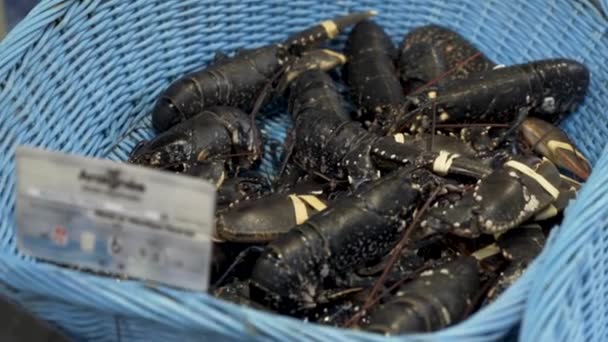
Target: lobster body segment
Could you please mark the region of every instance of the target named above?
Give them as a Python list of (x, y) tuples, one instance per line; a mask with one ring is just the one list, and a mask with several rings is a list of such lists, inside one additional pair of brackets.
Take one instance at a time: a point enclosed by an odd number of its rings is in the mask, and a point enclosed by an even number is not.
[(428, 190), (432, 180), (426, 172), (416, 172), (403, 168), (381, 179), (363, 187), (354, 195), (337, 200), (327, 209), (311, 217), (304, 224), (294, 227), (286, 234), (269, 244), (266, 250), (258, 260), (252, 273), (252, 282), (273, 300), (279, 302), (288, 300), (297, 307), (314, 307), (322, 288), (323, 281), (330, 276), (335, 276), (353, 269), (367, 262), (382, 257), (396, 242), (417, 204), (423, 192)]
[(398, 64), (401, 80), (407, 95), (430, 82), (436, 82), (431, 86), (443, 87), (453, 81), (467, 79), (473, 75), (490, 70), (496, 65), (484, 55), (471, 43), (459, 34), (445, 27), (434, 25), (425, 25), (411, 31), (404, 37), (400, 45), (400, 53)]
[(379, 25), (372, 21), (363, 21), (356, 25), (350, 33), (345, 49), (345, 54), (347, 58), (347, 63), (345, 67), (345, 81), (351, 88), (352, 97), (359, 110), (361, 117), (361, 121), (365, 122), (373, 131), (384, 133), (388, 122), (403, 112), (405, 97), (394, 64), (396, 50), (390, 38)]

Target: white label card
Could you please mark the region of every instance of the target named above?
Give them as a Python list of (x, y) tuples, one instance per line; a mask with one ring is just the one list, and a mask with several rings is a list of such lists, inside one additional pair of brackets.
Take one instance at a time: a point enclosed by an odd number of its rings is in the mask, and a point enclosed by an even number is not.
[(107, 160), (96, 159), (26, 147), (18, 147), (16, 154), (17, 174), (16, 215), (18, 246), (24, 253), (53, 262), (151, 281), (192, 290), (206, 291), (208, 287), (211, 255), (211, 236), (214, 229), (215, 187), (209, 183), (195, 178)]

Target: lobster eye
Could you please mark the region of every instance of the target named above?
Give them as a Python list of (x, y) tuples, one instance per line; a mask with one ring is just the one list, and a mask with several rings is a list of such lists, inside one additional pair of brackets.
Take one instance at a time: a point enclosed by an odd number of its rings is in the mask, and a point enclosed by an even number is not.
[(175, 106), (172, 101), (166, 98), (164, 99), (163, 100), (164, 104), (168, 109), (172, 111), (176, 110)]

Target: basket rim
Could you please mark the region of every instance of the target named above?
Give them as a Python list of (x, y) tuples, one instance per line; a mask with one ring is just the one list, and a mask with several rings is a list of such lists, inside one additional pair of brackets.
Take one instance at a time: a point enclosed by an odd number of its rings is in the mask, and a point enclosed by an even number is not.
[[(45, 28), (63, 16), (69, 9), (70, 1), (61, 1), (43, 0), (29, 13), (27, 17), (14, 28), (0, 44), (0, 78), (8, 77), (12, 68), (43, 34)], [(115, 278), (90, 275), (48, 263), (37, 261), (14, 254), (9, 251), (1, 250), (0, 265), (4, 282), (7, 278), (5, 272), (13, 272), (17, 269), (29, 272), (41, 272), (45, 274), (55, 274), (57, 279), (62, 279), (64, 285), (76, 286), (87, 284), (94, 284), (96, 290), (107, 290), (106, 284), (114, 283), (116, 292), (121, 296), (127, 298), (137, 291), (145, 291), (151, 294), (156, 293), (140, 281), (127, 281), (116, 284)], [(461, 329), (469, 325), (473, 326), (483, 321), (483, 316), (490, 316), (500, 310), (506, 310), (512, 305), (516, 305), (515, 310), (522, 312), (524, 307), (526, 296), (530, 289), (533, 277), (530, 272), (526, 272), (523, 277), (519, 280), (497, 299), (496, 303), (481, 309), (466, 320), (446, 329), (434, 333), (410, 335), (406, 337), (428, 339), (458, 336), (458, 332), (462, 333)], [(346, 336), (353, 336), (375, 339), (377, 335), (368, 333), (356, 332), (351, 335), (351, 330), (339, 329), (314, 324), (320, 329), (332, 336), (339, 334)], [(203, 303), (207, 301), (215, 307), (222, 306), (234, 306), (234, 304), (218, 299), (206, 294), (191, 294), (186, 291), (179, 291), (175, 293), (183, 293), (187, 296), (202, 297)], [(269, 314), (249, 308), (235, 307), (229, 310), (218, 309), (225, 317), (230, 317), (232, 312), (242, 311), (244, 316)], [(272, 314), (268, 318), (276, 321), (285, 319), (302, 328), (311, 326), (293, 318)], [(115, 309), (123, 314), (125, 309), (132, 316), (142, 317), (141, 311), (132, 309), (131, 305), (121, 305), (119, 308), (117, 303)], [(529, 270), (537, 270), (539, 264), (549, 253), (550, 248), (545, 247), (535, 262), (530, 266)], [(197, 314), (196, 305), (187, 304), (183, 302), (177, 302), (180, 306), (190, 310), (192, 315)], [(145, 318), (164, 324), (158, 316), (148, 314)], [(75, 302), (86, 307), (86, 298), (81, 298)], [(597, 20), (608, 23), (603, 17), (593, 14)], [(191, 321), (186, 327), (197, 327), (196, 321)], [(36, 292), (34, 287), (28, 287), (28, 291)], [(58, 299), (66, 299), (66, 296), (57, 296)], [(38, 294), (49, 294), (38, 290)], [(601, 156), (608, 154), (605, 149)], [(584, 6), (577, 2), (574, 6)], [(515, 293), (521, 296), (515, 298)], [(14, 50), (10, 47), (19, 47)], [(244, 324), (243, 331), (247, 328)]]

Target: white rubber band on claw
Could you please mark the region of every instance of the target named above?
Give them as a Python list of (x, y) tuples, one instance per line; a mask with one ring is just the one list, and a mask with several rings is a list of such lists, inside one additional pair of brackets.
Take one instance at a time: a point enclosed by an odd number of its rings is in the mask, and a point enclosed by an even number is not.
[(547, 146), (554, 154), (556, 149), (561, 149), (569, 151), (574, 153), (577, 157), (581, 159), (587, 163), (589, 163), (587, 159), (572, 145), (567, 143), (556, 140), (552, 140), (547, 143)]
[(398, 143), (403, 143), (405, 142), (405, 138), (404, 134), (400, 133), (396, 133), (395, 135), (394, 133), (394, 140)]
[(548, 219), (556, 216), (559, 212), (557, 208), (552, 204), (549, 205), (549, 206), (540, 212), (535, 215), (534, 220), (536, 221), (540, 221)]
[(308, 211), (307, 211), (305, 203), (299, 198), (295, 195), (288, 195), (291, 200), (293, 204), (295, 216), (296, 224), (299, 225), (305, 222), (308, 218)]
[(506, 161), (505, 165), (514, 169), (528, 176), (533, 179), (549, 194), (556, 199), (558, 198), (560, 193), (558, 189), (548, 181), (548, 180), (526, 165), (517, 161), (511, 160), (507, 162)]
[(299, 195), (298, 197), (309, 205), (313, 208), (318, 211), (322, 211), (327, 208), (327, 205), (317, 198), (316, 196), (312, 195)]
[(320, 24), (324, 29), (326, 32), (329, 39), (331, 39), (335, 38), (338, 34), (338, 28), (334, 21), (330, 20), (328, 20), (320, 23)]
[(450, 154), (449, 152), (441, 150), (443, 151), (439, 151), (439, 156), (434, 160), (433, 167), (433, 171), (440, 175), (444, 176), (448, 174), (450, 168), (453, 162), (459, 155), (457, 154)]
[(486, 258), (500, 253), (501, 251), (498, 245), (494, 243), (493, 243), (479, 250), (478, 250), (471, 254), (471, 256), (475, 258), (477, 260), (481, 260)]

